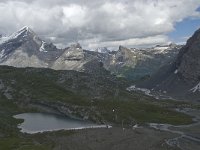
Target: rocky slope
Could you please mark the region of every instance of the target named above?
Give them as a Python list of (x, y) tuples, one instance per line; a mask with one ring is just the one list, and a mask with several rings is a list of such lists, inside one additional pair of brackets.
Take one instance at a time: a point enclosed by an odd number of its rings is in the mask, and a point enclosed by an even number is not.
[(118, 75), (119, 75), (135, 80), (145, 76), (149, 76), (156, 71), (161, 67), (167, 63), (173, 61), (173, 60), (176, 56), (178, 54), (179, 50), (182, 46), (172, 44), (164, 46), (159, 46), (159, 45), (155, 47), (144, 49), (129, 49), (125, 47), (121, 46), (120, 46), (118, 51), (113, 55), (110, 55), (109, 61), (108, 64), (106, 60), (105, 65), (105, 67), (112, 72), (113, 72)]
[(146, 81), (139, 86), (141, 86), (149, 88), (166, 94), (180, 99), (200, 101), (200, 60), (199, 62), (200, 54), (200, 30), (197, 30), (192, 37), (188, 40), (186, 45), (181, 49), (175, 61), (161, 68), (151, 79)]

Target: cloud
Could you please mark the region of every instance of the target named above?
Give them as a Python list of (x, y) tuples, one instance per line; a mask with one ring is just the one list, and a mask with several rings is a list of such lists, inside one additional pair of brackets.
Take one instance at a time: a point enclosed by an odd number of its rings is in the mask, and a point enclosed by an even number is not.
[(172, 0), (164, 0), (160, 1), (156, 0), (81, 0), (7, 0), (1, 0), (0, 3), (0, 13), (0, 33), (5, 34), (9, 34), (24, 26), (29, 26), (40, 36), (45, 39), (50, 40), (58, 45), (65, 46), (73, 42), (79, 42), (87, 48), (93, 48), (101, 46), (106, 46), (111, 47), (121, 45), (126, 45), (135, 46), (156, 44), (170, 42), (166, 35), (173, 30), (176, 23), (181, 21), (186, 18), (200, 18), (200, 13), (196, 10), (200, 5), (200, 0), (180, 0), (176, 1)]
[(158, 44), (166, 44), (166, 41), (169, 41), (168, 37), (163, 35), (159, 35), (155, 36), (140, 38), (133, 38), (125, 40), (117, 41), (110, 41), (100, 42), (100, 43), (95, 41), (89, 40), (87, 42), (85, 41), (86, 46), (91, 49), (93, 49), (97, 47), (110, 47), (110, 46), (114, 47), (118, 47), (120, 45), (129, 46), (129, 47), (133, 46), (133, 45), (138, 47), (139, 46), (145, 47), (151, 45), (153, 42), (153, 45)]

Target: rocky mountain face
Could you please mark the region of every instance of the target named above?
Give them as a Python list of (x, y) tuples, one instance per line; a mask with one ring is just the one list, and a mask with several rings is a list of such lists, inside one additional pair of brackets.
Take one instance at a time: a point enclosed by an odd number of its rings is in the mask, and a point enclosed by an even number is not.
[(57, 70), (79, 70), (83, 69), (83, 65), (88, 62), (92, 60), (93, 58), (89, 56), (86, 56), (86, 54), (80, 45), (81, 44), (75, 44), (70, 47), (66, 48), (62, 54), (63, 55), (58, 56), (58, 58), (54, 61), (52, 66), (50, 68)]
[(142, 49), (131, 49), (121, 46), (120, 45), (119, 50), (115, 51), (111, 51), (104, 47), (103, 48), (99, 48), (93, 51), (85, 50), (78, 43), (64, 49), (59, 49), (51, 43), (48, 43), (42, 40), (28, 27), (24, 27), (17, 32), (12, 34), (8, 37), (0, 37), (0, 65), (5, 65), (17, 67), (27, 67), (46, 68), (50, 68), (56, 70), (74, 70), (81, 71), (88, 70), (86, 67), (92, 68), (97, 71), (98, 66), (101, 65), (110, 72), (119, 76), (125, 77), (131, 80), (136, 80), (142, 78), (140, 77), (149, 76), (156, 71), (162, 66), (168, 62), (172, 61), (176, 56), (181, 46), (175, 45), (174, 44), (163, 46), (157, 46), (152, 48)]
[(200, 81), (200, 59), (199, 61), (200, 55), (200, 29), (198, 30), (197, 30), (191, 38), (187, 41), (187, 45), (182, 48), (180, 52), (176, 61), (176, 64), (177, 70), (182, 76), (186, 82), (190, 82), (194, 83)]
[(56, 48), (53, 44), (49, 44), (41, 40), (30, 28), (26, 27), (25, 27), (18, 31), (18, 32), (14, 33), (8, 37), (2, 37), (0, 43), (0, 63), (1, 65), (5, 65), (19, 67), (42, 67), (47, 68), (51, 62), (51, 60), (55, 60), (57, 56), (64, 52), (63, 51)]
[(187, 44), (183, 47), (181, 49), (175, 61), (166, 65), (159, 70), (153, 77), (146, 81), (140, 84), (139, 86), (148, 88), (157, 91), (161, 92), (163, 94), (167, 95), (171, 95), (171, 96), (179, 99), (200, 101), (200, 59), (199, 61), (200, 55), (200, 29), (194, 33), (194, 34), (187, 42)]
[(121, 46), (120, 46), (118, 51), (114, 54), (110, 55), (109, 62), (106, 61), (105, 66), (106, 68), (112, 72), (113, 72), (118, 75), (126, 77), (130, 79), (134, 79), (135, 80), (145, 76), (149, 76), (156, 71), (165, 64), (174, 60), (179, 51), (182, 46), (172, 44), (164, 46), (157, 46), (152, 48), (142, 49), (137, 49), (133, 48), (129, 49), (125, 47)]
[(5, 65), (17, 67), (28, 67), (47, 68), (51, 68), (57, 70), (78, 70), (82, 68), (83, 64), (87, 63), (90, 59), (90, 57), (85, 55), (83, 50), (79, 44), (72, 45), (72, 46), (65, 49), (59, 49), (51, 43), (47, 43), (39, 38), (30, 28), (26, 27), (22, 28), (22, 29), (8, 37), (2, 37), (0, 40), (0, 65)]

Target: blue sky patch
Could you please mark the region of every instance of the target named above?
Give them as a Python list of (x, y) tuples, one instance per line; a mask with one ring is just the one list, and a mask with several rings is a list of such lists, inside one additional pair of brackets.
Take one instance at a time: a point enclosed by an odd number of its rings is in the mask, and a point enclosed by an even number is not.
[[(187, 18), (185, 19), (181, 22), (177, 23), (175, 26), (175, 30), (169, 33), (168, 35), (171, 40), (176, 43), (181, 43), (187, 41), (188, 38), (192, 36), (195, 31), (200, 28), (200, 18), (196, 19), (198, 18)], [(196, 10), (200, 11), (200, 7)]]

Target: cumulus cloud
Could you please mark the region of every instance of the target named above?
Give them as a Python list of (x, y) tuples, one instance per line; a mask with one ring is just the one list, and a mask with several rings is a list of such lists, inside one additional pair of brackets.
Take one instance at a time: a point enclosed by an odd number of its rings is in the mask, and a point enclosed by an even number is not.
[(173, 30), (176, 23), (181, 21), (186, 18), (190, 17), (195, 18), (200, 18), (200, 13), (196, 10), (200, 5), (200, 1), (198, 0), (141, 0), (66, 0), (0, 0), (0, 33), (5, 34), (9, 34), (24, 26), (30, 26), (38, 35), (47, 40), (49, 40), (61, 46), (65, 46), (73, 42), (80, 42), (85, 48), (93, 48), (101, 46), (106, 46), (111, 47), (120, 45), (133, 46), (147, 45), (165, 43), (170, 41), (166, 35)]

